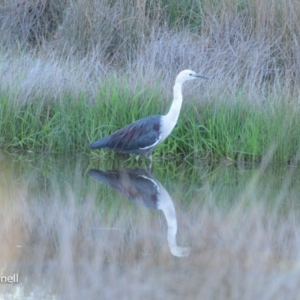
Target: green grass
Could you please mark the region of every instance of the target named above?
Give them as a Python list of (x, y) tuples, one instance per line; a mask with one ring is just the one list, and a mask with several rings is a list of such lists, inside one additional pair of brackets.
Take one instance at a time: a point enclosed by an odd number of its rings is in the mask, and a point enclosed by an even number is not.
[[(2, 93), (0, 97), (1, 106), (0, 111), (0, 126), (1, 148), (68, 153), (89, 153), (88, 143), (107, 135), (137, 119), (153, 114), (166, 113), (168, 106), (162, 100), (158, 90), (137, 88), (141, 91), (134, 95), (129, 86), (125, 84), (119, 85), (115, 78), (109, 82), (104, 82), (99, 87), (99, 91), (95, 101), (89, 101), (86, 94), (82, 93), (77, 100), (67, 95), (60, 99), (55, 101), (37, 99), (28, 103), (17, 105)], [(279, 162), (288, 162), (293, 160), (297, 155), (300, 143), (299, 128), (299, 122), (300, 112), (284, 104), (276, 104), (270, 100), (262, 110), (245, 102), (243, 96), (239, 96), (238, 102), (234, 104), (225, 101), (218, 105), (218, 99), (203, 104), (194, 102), (184, 103), (178, 123), (173, 132), (154, 152), (156, 157), (193, 159), (201, 157), (208, 157), (216, 159), (227, 158), (232, 160), (253, 161), (259, 161), (262, 157), (272, 146), (275, 150), (272, 156), (272, 161)], [(109, 153), (102, 150), (93, 153)]]

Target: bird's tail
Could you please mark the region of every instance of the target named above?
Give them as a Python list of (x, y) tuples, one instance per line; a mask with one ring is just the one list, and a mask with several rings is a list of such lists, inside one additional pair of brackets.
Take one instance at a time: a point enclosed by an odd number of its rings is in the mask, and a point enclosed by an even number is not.
[(104, 139), (97, 140), (90, 144), (89, 146), (92, 150), (93, 149), (105, 148), (107, 143), (107, 139), (106, 138), (102, 138)]

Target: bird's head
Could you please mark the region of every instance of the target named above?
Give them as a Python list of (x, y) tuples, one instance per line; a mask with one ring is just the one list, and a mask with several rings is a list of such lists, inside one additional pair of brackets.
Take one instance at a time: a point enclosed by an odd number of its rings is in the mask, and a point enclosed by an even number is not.
[(183, 70), (177, 75), (176, 79), (176, 83), (182, 83), (186, 81), (193, 80), (199, 78), (208, 79), (210, 79), (202, 75), (198, 74), (195, 72), (191, 70)]

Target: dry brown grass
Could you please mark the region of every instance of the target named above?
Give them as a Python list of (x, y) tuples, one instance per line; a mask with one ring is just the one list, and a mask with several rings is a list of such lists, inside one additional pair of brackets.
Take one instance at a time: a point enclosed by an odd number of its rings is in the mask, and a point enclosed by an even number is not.
[(20, 0), (4, 1), (6, 0), (0, 2), (1, 7), (0, 12), (1, 17), (0, 22), (3, 35), (2, 36), (2, 43), (9, 45), (15, 44), (15, 42), (23, 44), (21, 45), (27, 47), (40, 46), (44, 41), (52, 38), (62, 20), (63, 15), (66, 8), (67, 2), (66, 0), (61, 1), (43, 0), (34, 1)]
[[(205, 92), (196, 97), (204, 101), (217, 98), (221, 101), (230, 97), (233, 102), (239, 100), (237, 95), (244, 94), (248, 102), (262, 104), (271, 98), (298, 105), (300, 60), (298, 40), (299, 32), (299, 8), (295, 1), (256, 1), (242, 2), (233, 0), (202, 3), (198, 19), (199, 27), (192, 30), (179, 24), (180, 15), (178, 11), (178, 22), (169, 27), (167, 23), (168, 6), (165, 1), (152, 1), (148, 6), (142, 1), (126, 3), (122, 0), (84, 1), (46, 1), (16, 0), (0, 2), (1, 49), (2, 57), (0, 64), (1, 90), (13, 91), (19, 90), (22, 99), (35, 99), (37, 94), (56, 98), (65, 93), (74, 92), (74, 96), (78, 95), (78, 91), (85, 91), (93, 100), (98, 87), (97, 82), (114, 73), (129, 77), (133, 92), (138, 84), (165, 90), (165, 96), (170, 96), (173, 81), (178, 71), (187, 67), (208, 75), (212, 80), (206, 83)], [(199, 87), (191, 87), (191, 94), (195, 94)], [(199, 6), (200, 2), (194, 1)]]

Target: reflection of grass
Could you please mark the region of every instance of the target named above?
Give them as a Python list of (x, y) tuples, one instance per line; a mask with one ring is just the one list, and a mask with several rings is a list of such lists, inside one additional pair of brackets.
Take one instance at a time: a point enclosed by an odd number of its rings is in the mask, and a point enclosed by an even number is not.
[(26, 237), (27, 233), (24, 227), (24, 221), (26, 213), (26, 201), (28, 198), (28, 190), (26, 182), (18, 177), (17, 173), (9, 157), (0, 153), (0, 211), (1, 226), (0, 227), (0, 237), (1, 241), (0, 248), (0, 276), (3, 276), (13, 274), (16, 270), (15, 262), (18, 261), (21, 256), (22, 250), (21, 246), (25, 243), (27, 239)]
[[(178, 244), (191, 247), (191, 255), (186, 258), (175, 258), (170, 254), (166, 239), (166, 223), (162, 213), (137, 206), (114, 191), (87, 176), (88, 158), (80, 157), (39, 157), (29, 153), (26, 159), (11, 165), (10, 176), (6, 176), (5, 185), (15, 191), (12, 199), (7, 199), (6, 210), (1, 210), (2, 219), (7, 226), (2, 226), (0, 234), (13, 244), (21, 244), (22, 248), (13, 262), (7, 258), (8, 268), (16, 262), (20, 280), (26, 280), (26, 292), (37, 291), (37, 284), (45, 294), (50, 290), (66, 299), (92, 299), (101, 293), (103, 299), (146, 299), (160, 299), (162, 294), (169, 299), (185, 298), (196, 299), (200, 296), (205, 299), (216, 298), (261, 299), (270, 295), (276, 299), (286, 299), (287, 291), (290, 299), (298, 299), (300, 279), (298, 270), (299, 210), (298, 202), (299, 188), (299, 175), (296, 169), (256, 168), (221, 164), (217, 168), (204, 162), (193, 168), (183, 164), (174, 167), (169, 164), (154, 164), (154, 175), (165, 187), (173, 198), (178, 220)], [(108, 162), (92, 161), (92, 168), (113, 169), (119, 165), (117, 161)], [(7, 213), (12, 201), (17, 208), (17, 214)], [(19, 226), (19, 219), (23, 223), (19, 235), (12, 235)], [(16, 191), (25, 191), (18, 202)], [(5, 158), (6, 163), (10, 162), (9, 156)], [(2, 209), (4, 199), (1, 198)]]

